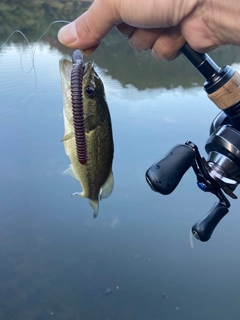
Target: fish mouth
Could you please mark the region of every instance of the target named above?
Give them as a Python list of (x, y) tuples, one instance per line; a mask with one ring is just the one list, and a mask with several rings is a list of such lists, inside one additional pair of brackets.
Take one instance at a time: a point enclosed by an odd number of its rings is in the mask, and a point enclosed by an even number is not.
[(60, 59), (59, 64), (60, 75), (62, 80), (70, 80), (71, 76), (72, 66), (72, 62), (70, 60), (63, 58), (65, 59)]
[[(60, 59), (59, 64), (60, 75), (62, 79), (66, 79), (70, 80), (71, 78), (71, 74), (73, 66), (72, 62), (70, 60), (63, 58), (64, 59)], [(86, 62), (84, 66), (84, 77), (90, 77), (94, 68), (94, 63), (91, 61), (87, 62)]]

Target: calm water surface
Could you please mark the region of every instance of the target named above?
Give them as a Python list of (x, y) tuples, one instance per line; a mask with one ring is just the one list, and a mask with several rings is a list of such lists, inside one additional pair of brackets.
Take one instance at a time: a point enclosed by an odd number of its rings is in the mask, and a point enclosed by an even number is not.
[[(162, 196), (151, 191), (144, 179), (145, 172), (152, 163), (163, 156), (175, 145), (190, 140), (194, 141), (205, 157), (204, 145), (208, 136), (210, 123), (219, 111), (207, 98), (202, 88), (203, 79), (183, 57), (172, 63), (155, 62), (149, 54), (135, 54), (128, 45), (115, 34), (110, 34), (92, 58), (104, 83), (112, 119), (115, 147), (113, 171), (115, 179), (115, 188), (110, 198), (101, 202), (98, 219), (93, 219), (91, 209), (86, 199), (68, 197), (71, 192), (81, 191), (79, 182), (62, 174), (69, 164), (61, 141), (63, 134), (62, 99), (58, 62), (63, 57), (68, 57), (72, 52), (61, 47), (56, 39), (47, 38), (37, 45), (34, 58), (35, 71), (28, 72), (31, 67), (31, 59), (28, 48), (20, 36), (0, 49), (0, 135), (1, 139), (0, 196), (0, 320), (136, 320), (191, 320), (236, 320), (240, 318), (240, 257), (238, 246), (240, 240), (239, 225), (239, 201), (232, 201), (231, 211), (220, 224), (207, 244), (194, 241), (194, 250), (189, 246), (189, 228), (208, 211), (217, 199), (212, 195), (203, 193), (197, 188), (195, 176), (191, 170), (187, 172), (177, 189), (170, 196)], [(239, 49), (227, 48), (214, 53), (217, 62), (222, 65), (235, 63), (237, 69)], [(113, 294), (105, 295), (106, 288), (111, 288)], [(39, 37), (40, 33), (35, 35), (35, 42)], [(69, 18), (63, 15), (58, 18)]]

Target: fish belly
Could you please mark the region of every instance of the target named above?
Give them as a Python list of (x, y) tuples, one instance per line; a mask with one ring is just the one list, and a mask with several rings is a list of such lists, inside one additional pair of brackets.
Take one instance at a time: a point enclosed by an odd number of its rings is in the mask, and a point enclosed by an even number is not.
[(66, 154), (69, 156), (74, 172), (82, 187), (83, 191), (82, 196), (90, 200), (97, 201), (99, 197), (100, 190), (106, 181), (112, 169), (113, 149), (113, 143), (111, 137), (111, 132), (109, 134), (107, 125), (92, 131), (86, 134), (87, 152), (87, 163), (84, 165), (80, 164), (77, 157), (75, 137), (64, 142), (65, 150)]

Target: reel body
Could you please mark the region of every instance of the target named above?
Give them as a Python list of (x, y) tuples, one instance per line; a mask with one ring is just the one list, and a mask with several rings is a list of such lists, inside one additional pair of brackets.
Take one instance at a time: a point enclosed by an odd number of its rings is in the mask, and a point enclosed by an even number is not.
[(200, 189), (205, 192), (210, 192), (216, 195), (219, 201), (215, 203), (209, 212), (199, 221), (193, 225), (192, 230), (193, 235), (198, 239), (202, 241), (208, 241), (217, 225), (221, 220), (229, 211), (230, 203), (226, 196), (227, 195), (233, 199), (238, 199), (234, 192), (240, 181), (240, 131), (234, 128), (229, 117), (222, 111), (212, 122), (210, 130), (210, 135), (206, 143), (205, 148), (208, 155), (207, 160), (201, 156), (197, 147), (193, 142), (188, 141), (184, 144), (177, 145), (171, 149), (167, 155), (152, 165), (147, 171), (145, 177), (150, 187), (155, 191), (165, 195), (169, 194), (174, 191), (183, 176), (188, 169), (192, 167), (197, 179), (197, 184)]
[(210, 129), (210, 135), (206, 143), (205, 148), (208, 156), (207, 160), (201, 156), (196, 145), (190, 141), (176, 146), (164, 157), (152, 165), (147, 171), (145, 176), (148, 183), (153, 190), (164, 195), (170, 194), (177, 186), (187, 170), (192, 167), (196, 176), (198, 186), (202, 191), (214, 193), (217, 197), (218, 201), (206, 215), (192, 227), (192, 232), (195, 237), (202, 241), (208, 241), (218, 223), (229, 211), (230, 203), (226, 195), (233, 199), (237, 198), (234, 191), (240, 182), (240, 74), (232, 69), (229, 65), (221, 68), (206, 54), (199, 53), (195, 51), (186, 43), (180, 50), (185, 56), (202, 75), (205, 79), (204, 88), (209, 97), (221, 111), (219, 115), (213, 120)]
[(230, 203), (225, 195), (226, 194), (233, 199), (238, 199), (234, 192), (240, 181), (240, 132), (232, 126), (230, 118), (222, 111), (212, 122), (210, 130), (210, 136), (206, 142), (205, 149), (208, 155), (207, 161), (201, 156), (196, 145), (189, 140), (184, 144), (180, 144), (172, 148), (166, 156), (152, 165), (146, 172), (146, 179), (150, 187), (155, 191), (165, 195), (172, 193), (179, 183), (187, 170), (192, 167), (197, 179), (197, 184), (200, 189), (205, 192), (210, 192), (216, 195), (219, 200), (203, 218), (193, 225), (192, 230), (193, 235), (198, 239), (202, 241), (208, 241), (217, 225), (221, 220), (229, 211)]

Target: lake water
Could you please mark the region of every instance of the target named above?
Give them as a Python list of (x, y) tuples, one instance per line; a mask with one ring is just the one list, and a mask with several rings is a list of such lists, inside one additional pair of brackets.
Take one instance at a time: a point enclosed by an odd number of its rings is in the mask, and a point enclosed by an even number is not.
[[(145, 173), (151, 164), (163, 156), (175, 145), (190, 140), (197, 144), (202, 155), (206, 156), (204, 148), (211, 122), (219, 111), (207, 97), (202, 88), (204, 80), (183, 56), (172, 63), (155, 62), (149, 53), (136, 54), (125, 41), (113, 32), (106, 39), (94, 55), (87, 59), (94, 59), (96, 68), (104, 83), (112, 121), (115, 148), (113, 169), (115, 185), (112, 195), (101, 203), (98, 217), (94, 219), (87, 199), (68, 197), (71, 192), (82, 191), (78, 181), (62, 174), (69, 164), (61, 141), (63, 134), (62, 97), (60, 85), (59, 59), (70, 56), (72, 51), (61, 46), (55, 38), (60, 24), (55, 29), (54, 36), (45, 36), (37, 46), (33, 56), (35, 69), (31, 70), (32, 62), (28, 47), (19, 33), (0, 49), (0, 126), (1, 148), (0, 189), (0, 320), (7, 320), (168, 320), (213, 320), (240, 319), (240, 256), (238, 246), (240, 239), (239, 200), (231, 201), (232, 206), (229, 213), (218, 226), (209, 242), (204, 243), (194, 240), (194, 248), (190, 248), (189, 235), (191, 226), (208, 212), (217, 199), (214, 195), (203, 193), (197, 188), (195, 176), (191, 168), (185, 175), (176, 190), (169, 197), (152, 192), (145, 180)], [(226, 47), (211, 54), (219, 65), (230, 64), (239, 69), (240, 52), (238, 48)], [(15, 29), (28, 30), (33, 48), (42, 33), (34, 28), (15, 25)], [(58, 15), (59, 19), (74, 19), (63, 10), (68, 6), (67, 1)], [(42, 15), (38, 25), (46, 25), (51, 22), (48, 15)], [(10, 12), (6, 23), (14, 21), (14, 12)], [(1, 44), (6, 38), (6, 34), (1, 34)], [(107, 288), (113, 290), (110, 295), (105, 294)], [(31, 18), (22, 17), (23, 23)], [(53, 12), (47, 4), (47, 12)]]

